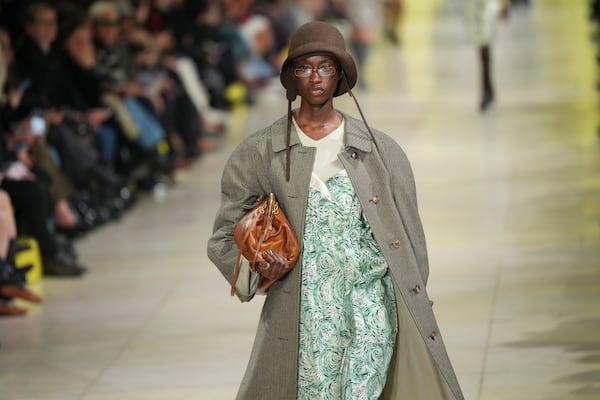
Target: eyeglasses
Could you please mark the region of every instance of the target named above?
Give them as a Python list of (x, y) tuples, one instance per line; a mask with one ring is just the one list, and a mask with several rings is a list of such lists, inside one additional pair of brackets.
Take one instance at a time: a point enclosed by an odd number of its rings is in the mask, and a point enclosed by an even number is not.
[(299, 67), (294, 69), (294, 74), (296, 77), (305, 78), (310, 77), (315, 70), (319, 76), (324, 77), (328, 76), (332, 76), (336, 74), (337, 70), (335, 66), (330, 64), (323, 64), (318, 67), (314, 68), (308, 65), (303, 65)]
[(117, 20), (99, 19), (98, 21), (97, 19), (97, 24), (102, 27), (118, 27), (119, 25), (119, 21)]

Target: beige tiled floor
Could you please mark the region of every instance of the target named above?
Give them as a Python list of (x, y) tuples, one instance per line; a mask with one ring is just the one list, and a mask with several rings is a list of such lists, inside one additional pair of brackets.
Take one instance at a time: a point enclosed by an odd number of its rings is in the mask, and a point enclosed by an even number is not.
[[(431, 259), (430, 292), (455, 368), (468, 400), (566, 400), (600, 399), (600, 162), (595, 54), (587, 14), (588, 0), (538, 0), (528, 9), (516, 9), (508, 23), (502, 25), (494, 48), (498, 95), (498, 106), (484, 116), (477, 112), (477, 69), (474, 49), (466, 41), (459, 0), (408, 1), (404, 45), (399, 50), (378, 42), (366, 73), (370, 90), (356, 93), (372, 125), (393, 135), (402, 144), (413, 163)], [(178, 175), (178, 183), (161, 198), (146, 198), (122, 221), (103, 228), (78, 243), (78, 250), (92, 272), (81, 280), (44, 280), (38, 287), (46, 302), (24, 318), (0, 320), (0, 400), (145, 400), (232, 399), (246, 363), (261, 303), (241, 304), (229, 297), (227, 285), (208, 261), (204, 251), (218, 199), (220, 170), (231, 147), (246, 133), (263, 125), (285, 112), (284, 94), (277, 85), (261, 94), (257, 107), (237, 114), (224, 151), (206, 157), (191, 170)], [(358, 115), (346, 96), (336, 103), (349, 114)]]

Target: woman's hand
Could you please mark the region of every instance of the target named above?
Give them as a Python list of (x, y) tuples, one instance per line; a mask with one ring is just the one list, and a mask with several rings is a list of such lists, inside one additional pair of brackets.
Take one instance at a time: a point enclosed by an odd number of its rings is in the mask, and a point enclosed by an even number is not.
[(279, 279), (287, 273), (289, 269), (288, 260), (281, 255), (271, 250), (267, 250), (261, 254), (262, 260), (258, 261), (254, 266), (254, 270), (262, 276), (269, 279)]

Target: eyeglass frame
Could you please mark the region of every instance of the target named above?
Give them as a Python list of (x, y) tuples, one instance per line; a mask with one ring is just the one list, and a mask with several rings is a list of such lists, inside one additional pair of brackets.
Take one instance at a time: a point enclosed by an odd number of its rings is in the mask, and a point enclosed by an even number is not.
[[(317, 75), (321, 77), (329, 77), (333, 76), (337, 74), (337, 66), (326, 62), (322, 64), (315, 68), (305, 64), (303, 67), (310, 67), (308, 68), (303, 68), (299, 67), (293, 68), (293, 73), (295, 77), (302, 78), (307, 78), (311, 77), (314, 72), (317, 72)], [(329, 74), (325, 74), (325, 75), (320, 72), (321, 68), (326, 67), (324, 66), (329, 66), (333, 68), (333, 72)], [(299, 71), (304, 71), (308, 72), (310, 69), (310, 73), (305, 76), (299, 75), (296, 73)]]

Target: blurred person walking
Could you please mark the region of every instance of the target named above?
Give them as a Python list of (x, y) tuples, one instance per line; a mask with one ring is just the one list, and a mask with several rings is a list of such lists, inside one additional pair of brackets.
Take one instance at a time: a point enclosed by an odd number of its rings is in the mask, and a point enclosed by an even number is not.
[[(364, 71), (367, 63), (371, 47), (383, 23), (383, 4), (382, 0), (331, 0), (331, 11), (332, 15), (341, 16), (348, 21), (348, 31), (347, 35), (351, 51), (356, 61), (359, 70)], [(367, 89), (367, 84), (363, 76), (358, 82), (358, 87), (362, 89)]]
[(505, 20), (508, 18), (511, 4), (510, 0), (466, 0), (465, 8), (468, 31), (470, 39), (477, 47), (480, 70), (480, 89), (481, 93), (480, 108), (482, 112), (488, 110), (495, 100), (495, 94), (493, 74), (492, 70), (493, 64), (492, 49), (492, 45), (496, 35), (498, 22), (501, 18)]
[(399, 45), (401, 42), (401, 37), (398, 33), (402, 19), (404, 6), (403, 1), (405, 0), (385, 0), (383, 8), (383, 30), (384, 38), (394, 45)]

